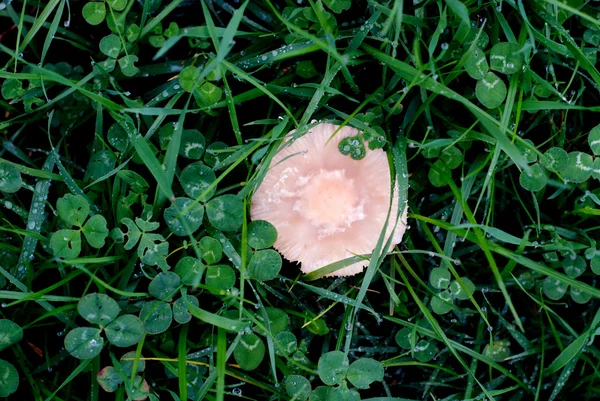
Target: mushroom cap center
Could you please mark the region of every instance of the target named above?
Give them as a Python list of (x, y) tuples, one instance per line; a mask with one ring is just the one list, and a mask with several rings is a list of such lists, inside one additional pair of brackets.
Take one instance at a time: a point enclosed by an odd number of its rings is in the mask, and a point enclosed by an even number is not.
[(311, 177), (302, 190), (294, 209), (310, 221), (315, 226), (322, 228), (321, 235), (325, 236), (337, 231), (343, 231), (355, 221), (364, 219), (364, 202), (352, 180), (346, 176), (345, 170), (323, 170)]

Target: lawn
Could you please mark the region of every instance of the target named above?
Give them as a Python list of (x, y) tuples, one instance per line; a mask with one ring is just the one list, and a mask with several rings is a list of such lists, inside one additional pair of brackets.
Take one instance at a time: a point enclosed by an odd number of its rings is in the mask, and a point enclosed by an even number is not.
[(600, 272), (600, 73), (596, 67), (600, 41), (600, 6), (580, 0), (438, 0), (247, 0), (0, 0), (0, 398), (11, 400), (217, 400), (376, 401), (457, 400), (591, 400), (600, 398), (600, 350), (593, 342), (600, 329), (598, 276)]

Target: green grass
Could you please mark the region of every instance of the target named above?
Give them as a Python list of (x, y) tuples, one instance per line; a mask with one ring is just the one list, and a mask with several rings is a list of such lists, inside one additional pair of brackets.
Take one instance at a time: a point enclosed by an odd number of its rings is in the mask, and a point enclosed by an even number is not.
[[(266, 1), (111, 0), (87, 2), (3, 0), (0, 11), (0, 398), (33, 400), (234, 399), (319, 401), (356, 400), (589, 400), (599, 398), (600, 350), (593, 344), (600, 327), (599, 303), (600, 151), (598, 47), (600, 43), (599, 7), (580, 1), (391, 1), (310, 0)], [(400, 192), (400, 205), (409, 204), (409, 227), (401, 244), (388, 256), (383, 234), (373, 252), (336, 262), (306, 275), (273, 251), (274, 226), (250, 221), (251, 198), (288, 131), (295, 130), (299, 136), (321, 121), (356, 127), (367, 144), (382, 137)], [(362, 275), (333, 279), (325, 275), (365, 258), (370, 261)]]

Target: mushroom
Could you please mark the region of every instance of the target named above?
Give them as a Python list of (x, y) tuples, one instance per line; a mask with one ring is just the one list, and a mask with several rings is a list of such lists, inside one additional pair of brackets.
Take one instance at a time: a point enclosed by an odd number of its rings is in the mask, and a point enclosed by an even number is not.
[[(282, 146), (273, 158), (264, 179), (252, 197), (251, 220), (265, 220), (274, 225), (279, 235), (274, 246), (287, 260), (300, 262), (302, 272), (308, 273), (331, 263), (357, 255), (369, 254), (373, 252), (385, 223), (390, 203), (391, 181), (390, 170), (386, 153), (382, 149), (367, 150), (364, 158), (356, 160), (342, 154), (338, 148), (339, 141), (347, 137), (357, 136), (358, 132), (355, 128), (343, 127), (331, 138), (339, 126), (327, 123), (321, 123), (311, 129), (304, 135)], [(398, 190), (394, 194), (385, 240), (392, 236), (390, 249), (400, 242), (406, 228), (406, 206), (402, 218), (398, 219)], [(362, 260), (333, 272), (329, 276), (348, 276), (360, 273), (369, 261)], [(291, 140), (294, 130), (287, 136)]]

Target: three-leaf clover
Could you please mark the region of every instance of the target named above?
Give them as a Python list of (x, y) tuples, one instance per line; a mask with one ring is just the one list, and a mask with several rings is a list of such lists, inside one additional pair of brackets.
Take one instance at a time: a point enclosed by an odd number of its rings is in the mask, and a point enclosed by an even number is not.
[(90, 293), (80, 299), (77, 309), (80, 316), (92, 324), (99, 326), (98, 328), (92, 327), (79, 327), (72, 330), (66, 335), (64, 342), (66, 350), (73, 356), (80, 359), (91, 359), (100, 353), (104, 345), (104, 339), (100, 334), (104, 332), (109, 342), (118, 347), (129, 347), (139, 342), (143, 336), (144, 332), (143, 324), (139, 318), (130, 314), (119, 315), (121, 309), (116, 301), (107, 295), (99, 293)]
[(175, 22), (171, 22), (168, 27), (163, 31), (160, 21), (153, 29), (150, 33), (154, 34), (148, 37), (148, 41), (150, 45), (156, 48), (161, 48), (164, 44), (166, 39), (176, 35), (179, 33), (179, 25)]
[(89, 245), (94, 248), (98, 249), (104, 246), (105, 240), (108, 235), (107, 223), (105, 218), (98, 214), (91, 217), (87, 218), (90, 212), (90, 207), (88, 202), (83, 196), (67, 194), (57, 201), (57, 210), (59, 217), (67, 228), (59, 230), (52, 235), (50, 239), (50, 245), (55, 256), (66, 259), (73, 259), (80, 255), (81, 249), (81, 234), (82, 232)]
[[(143, 322), (145, 331), (149, 334), (159, 334), (167, 330), (171, 324), (173, 319), (178, 323), (183, 324), (188, 323), (191, 319), (187, 304), (183, 298), (174, 299), (182, 285), (182, 281), (179, 275), (173, 272), (161, 272), (150, 283), (148, 289), (149, 293), (156, 299), (145, 303), (139, 314), (140, 318)], [(195, 306), (199, 306), (199, 301), (195, 296), (189, 295), (185, 295), (187, 301)]]

